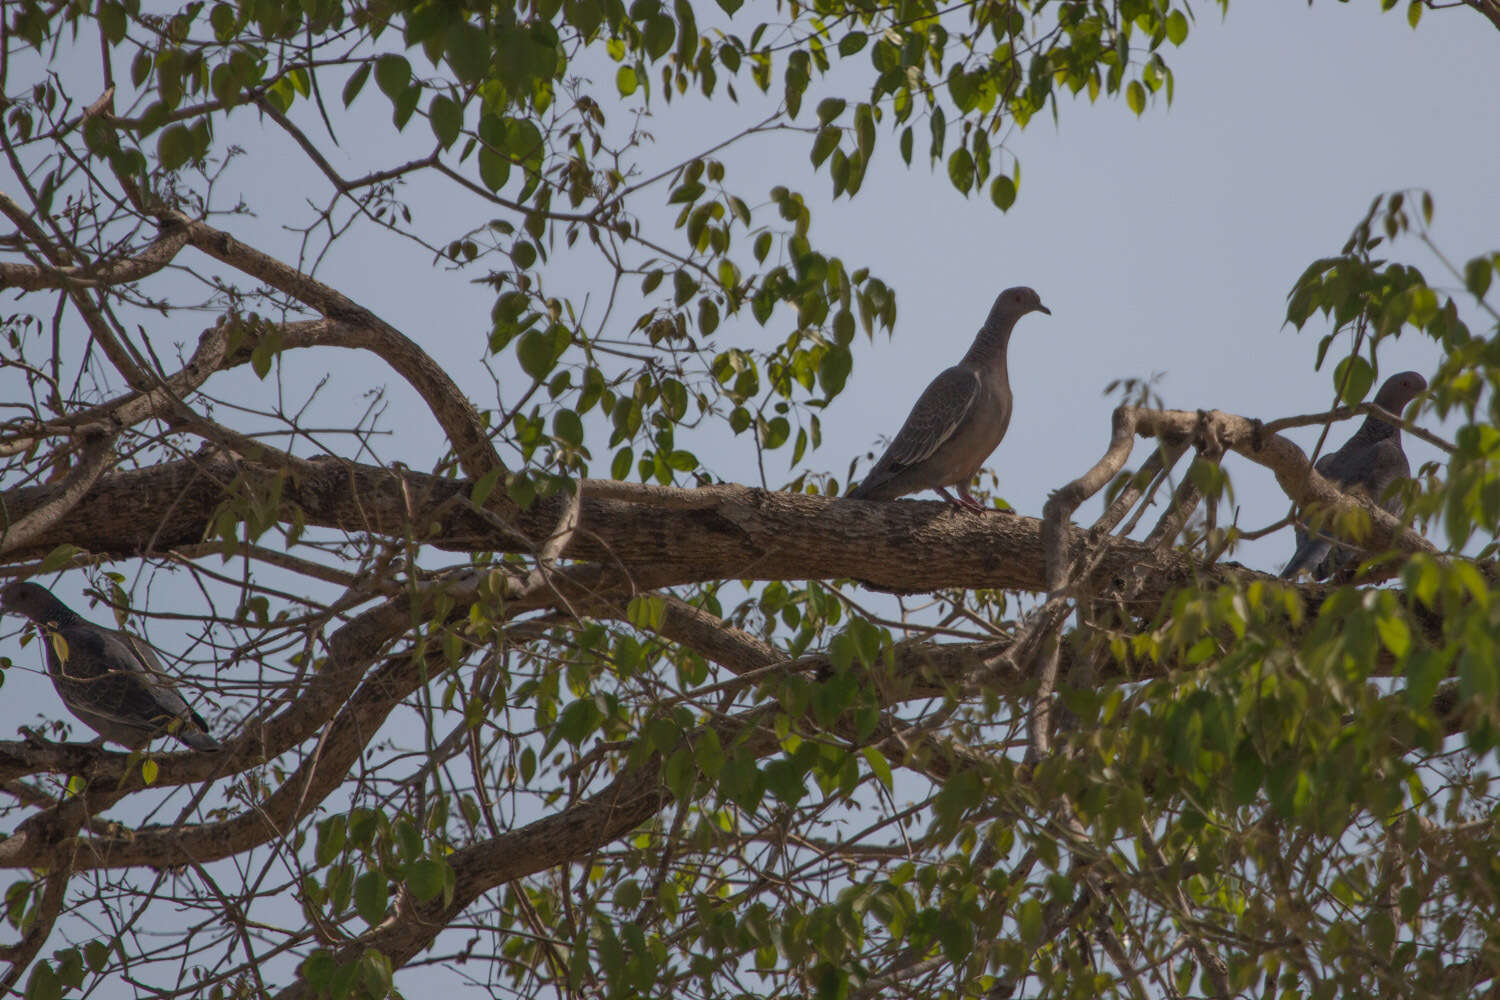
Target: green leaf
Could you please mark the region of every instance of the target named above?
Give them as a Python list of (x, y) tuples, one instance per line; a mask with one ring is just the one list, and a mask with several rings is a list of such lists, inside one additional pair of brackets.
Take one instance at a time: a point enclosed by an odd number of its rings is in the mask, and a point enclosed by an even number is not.
[(445, 42), (447, 60), (460, 80), (471, 84), (481, 82), (490, 70), (492, 55), (490, 41), (484, 28), (468, 20), (460, 18), (455, 20), (447, 32)]
[(554, 727), (551, 741), (563, 740), (576, 746), (589, 736), (603, 720), (604, 716), (593, 698), (589, 697), (571, 702), (562, 712)]
[(575, 448), (583, 447), (584, 432), (581, 420), (577, 413), (570, 409), (561, 409), (554, 415), (553, 422), (554, 434)]
[(974, 175), (974, 164), (973, 157), (966, 148), (960, 147), (950, 155), (947, 166), (948, 174), (950, 180), (956, 189), (963, 193), (968, 194), (973, 185)]
[(368, 79), (371, 71), (371, 64), (367, 62), (360, 65), (354, 72), (344, 86), (342, 92), (342, 100), (346, 108), (352, 105)]
[(421, 858), (410, 863), (406, 870), (406, 887), (419, 902), (426, 903), (449, 891), (452, 875), (450, 866), (441, 859), (431, 858)]
[(666, 600), (658, 595), (638, 595), (630, 599), (627, 605), (627, 620), (636, 628), (651, 631), (659, 630), (665, 615), (667, 606)]
[(538, 330), (531, 330), (522, 336), (517, 343), (517, 357), (524, 371), (538, 381), (544, 379), (553, 369), (560, 355), (553, 336)]
[(820, 126), (827, 126), (842, 114), (848, 104), (845, 100), (837, 98), (827, 98), (819, 102), (817, 109), (817, 115)]
[(63, 985), (53, 970), (50, 964), (41, 960), (34, 965), (25, 989), (25, 1000), (61, 1000), (63, 993)]
[(686, 303), (698, 289), (698, 283), (685, 270), (678, 270), (673, 274), (674, 292), (674, 304), (680, 306)]
[(819, 166), (838, 145), (843, 130), (833, 126), (827, 126), (819, 130), (811, 151), (811, 160), (814, 166)]
[(110, 958), (110, 951), (108, 945), (104, 942), (96, 939), (88, 941), (84, 946), (83, 951), (89, 970), (98, 973), (108, 966)]
[(852, 355), (848, 348), (841, 346), (834, 346), (827, 350), (819, 361), (818, 378), (825, 395), (830, 398), (841, 392), (852, 369)]
[(474, 485), (471, 491), (470, 501), (477, 507), (483, 507), (494, 490), (505, 471), (503, 467), (496, 466), (482, 476)]
[(411, 71), (409, 62), (403, 56), (387, 54), (377, 58), (374, 72), (377, 84), (385, 95), (394, 102), (406, 90), (411, 78)]
[[(119, 44), (125, 37), (128, 26), (125, 8), (119, 3), (104, 2), (98, 5), (97, 16), (101, 32), (111, 46)], [(211, 21), (217, 22), (218, 18), (214, 17)], [(219, 14), (217, 8), (213, 14)]]
[(1495, 269), (1487, 257), (1479, 257), (1469, 260), (1465, 267), (1465, 283), (1467, 290), (1477, 298), (1484, 298), (1491, 284)]
[(1181, 10), (1172, 10), (1166, 20), (1166, 33), (1169, 40), (1175, 45), (1180, 46), (1186, 40), (1189, 30), (1188, 20)]
[(1015, 184), (1010, 177), (1003, 175), (997, 175), (991, 183), (990, 188), (990, 196), (993, 203), (1003, 211), (1007, 210), (1014, 204), (1017, 193)]
[(191, 131), (186, 125), (176, 124), (165, 129), (158, 138), (157, 147), (157, 154), (163, 170), (175, 170), (183, 166), (193, 157), (196, 144)]
[(1395, 614), (1386, 614), (1376, 619), (1377, 631), (1384, 646), (1399, 660), (1407, 654), (1411, 645), (1411, 633), (1408, 625), (1403, 619)]
[(759, 423), (759, 434), (762, 447), (768, 450), (774, 450), (784, 444), (790, 436), (790, 426), (785, 417), (778, 417)]
[(652, 60), (658, 60), (671, 49), (676, 32), (676, 27), (672, 19), (663, 15), (649, 17), (646, 22), (644, 34), (645, 46)]
[(1424, 0), (1411, 0), (1408, 7), (1407, 14), (1408, 23), (1413, 30), (1417, 27), (1423, 14)]
[(388, 903), (388, 884), (385, 875), (378, 871), (367, 871), (356, 880), (354, 895), (356, 910), (359, 916), (370, 926), (375, 926), (385, 919)]
[(429, 118), (435, 136), (444, 148), (450, 147), (460, 135), (463, 117), (461, 108), (454, 100), (442, 95), (435, 95), (429, 105)]
[(1138, 116), (1144, 112), (1146, 104), (1146, 91), (1143, 85), (1138, 81), (1131, 81), (1126, 89), (1126, 96), (1127, 106)]
[(154, 759), (148, 757), (141, 761), (141, 767), (142, 779), (146, 785), (152, 785), (156, 782), (159, 772), (159, 767), (157, 763)]
[(838, 47), (839, 55), (846, 57), (856, 54), (864, 48), (868, 40), (867, 34), (861, 31), (851, 31), (840, 40)]
[(617, 70), (616, 78), (617, 89), (622, 97), (632, 95), (638, 88), (638, 79), (635, 67), (630, 65), (623, 65)]
[(44, 575), (56, 572), (85, 550), (66, 542), (51, 549), (43, 559), (36, 571), (36, 575)]
[(1022, 901), (1017, 911), (1017, 918), (1022, 941), (1029, 947), (1035, 947), (1041, 940), (1043, 928), (1043, 915), (1041, 905), (1038, 900), (1033, 897), (1029, 897)]
[(872, 746), (862, 748), (862, 754), (877, 778), (888, 791), (893, 790), (893, 775), (889, 764), (884, 755), (876, 748)]
[(710, 779), (717, 779), (723, 768), (726, 758), (721, 742), (715, 730), (711, 728), (705, 728), (694, 744), (693, 751), (696, 762), (700, 770)]
[(873, 114), (868, 104), (860, 104), (857, 108), (854, 117), (857, 147), (862, 157), (867, 161), (872, 154), (876, 139), (876, 133)]
[(768, 231), (762, 231), (756, 238), (753, 249), (757, 262), (764, 262), (772, 246), (773, 240), (772, 234)]
[(1373, 384), (1375, 373), (1369, 362), (1359, 355), (1352, 355), (1345, 358), (1336, 366), (1333, 378), (1334, 387), (1336, 391), (1342, 390), (1340, 398), (1346, 405), (1354, 405), (1364, 400)]
[(365, 995), (369, 997), (385, 997), (390, 994), (393, 981), (393, 971), (389, 959), (376, 949), (370, 948), (363, 953), (358, 964), (359, 978), (364, 987)]

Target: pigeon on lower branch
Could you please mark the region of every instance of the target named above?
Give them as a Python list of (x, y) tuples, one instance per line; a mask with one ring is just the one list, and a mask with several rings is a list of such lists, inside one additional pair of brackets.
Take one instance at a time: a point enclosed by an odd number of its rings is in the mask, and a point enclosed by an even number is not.
[(194, 750), (219, 751), (223, 746), (211, 735), (203, 718), (188, 705), (164, 670), (154, 651), (139, 638), (83, 620), (42, 585), (17, 581), (0, 589), (0, 608), (33, 620), (42, 634), (48, 673), (66, 708), (101, 736), (134, 751), (158, 736), (170, 735)]

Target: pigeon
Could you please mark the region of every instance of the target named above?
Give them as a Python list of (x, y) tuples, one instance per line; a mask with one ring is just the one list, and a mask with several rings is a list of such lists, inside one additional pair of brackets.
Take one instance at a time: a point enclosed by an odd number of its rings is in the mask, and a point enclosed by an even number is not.
[[(1344, 491), (1362, 490), (1389, 512), (1399, 516), (1402, 508), (1400, 498), (1390, 492), (1394, 483), (1410, 477), (1410, 464), (1402, 448), (1400, 428), (1372, 414), (1368, 416), (1353, 436), (1338, 450), (1321, 458), (1315, 465), (1316, 472)], [(1323, 534), (1312, 534), (1299, 523), (1296, 529), (1297, 549), (1280, 575), (1285, 579), (1293, 579), (1306, 569), (1318, 581), (1336, 574), (1341, 575), (1359, 560), (1358, 551)], [(1426, 380), (1417, 372), (1407, 371), (1393, 375), (1384, 382), (1374, 400), (1375, 404), (1398, 416), (1415, 396), (1427, 388)]]
[(49, 675), (66, 708), (106, 740), (111, 740), (131, 750), (140, 749), (155, 737), (169, 734), (196, 751), (219, 751), (223, 746), (211, 735), (203, 718), (187, 704), (165, 672), (157, 656), (146, 643), (124, 632), (105, 628), (82, 619), (45, 588), (35, 583), (16, 581), (0, 589), (0, 608), (30, 618), (41, 630)]
[[(1027, 287), (1013, 287), (1001, 292), (961, 363), (940, 373), (923, 392), (895, 438), (858, 487), (847, 494), (852, 499), (887, 500), (931, 488), (951, 504), (977, 512), (986, 508), (969, 493), (969, 482), (1004, 437), (1011, 417), (1013, 396), (1008, 381), (1006, 353), (1012, 330), (1020, 317), (1034, 310), (1051, 315), (1035, 291)], [(957, 499), (947, 491), (950, 486), (957, 487)]]

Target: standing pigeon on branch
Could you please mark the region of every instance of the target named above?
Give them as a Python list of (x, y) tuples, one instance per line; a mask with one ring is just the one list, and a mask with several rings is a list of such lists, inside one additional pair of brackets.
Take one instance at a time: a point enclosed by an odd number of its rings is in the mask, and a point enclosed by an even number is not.
[[(1391, 488), (1399, 481), (1410, 477), (1410, 464), (1403, 450), (1399, 426), (1370, 414), (1352, 437), (1338, 450), (1321, 458), (1314, 466), (1317, 472), (1343, 491), (1362, 490), (1389, 512), (1399, 516), (1402, 510), (1401, 498), (1391, 494)], [(1299, 523), (1296, 529), (1298, 548), (1280, 575), (1290, 580), (1306, 569), (1317, 581), (1342, 572), (1359, 560), (1358, 550), (1339, 544), (1326, 533), (1311, 534)], [(1415, 395), (1428, 388), (1425, 379), (1418, 372), (1406, 371), (1392, 376), (1384, 382), (1374, 400), (1376, 405), (1399, 417)]]
[[(847, 495), (856, 500), (889, 500), (930, 487), (951, 503), (978, 512), (986, 509), (969, 492), (969, 482), (1005, 435), (1011, 415), (1013, 399), (1007, 373), (1007, 347), (1018, 318), (1034, 310), (1051, 315), (1032, 288), (1015, 287), (1001, 292), (962, 362), (940, 373), (921, 395), (897, 435), (859, 486)], [(957, 486), (957, 499), (948, 492), (948, 486)]]
[(169, 734), (195, 750), (221, 751), (222, 745), (212, 737), (203, 718), (188, 705), (165, 672), (157, 656), (147, 644), (125, 632), (108, 629), (82, 619), (46, 589), (32, 582), (12, 582), (0, 590), (0, 608), (29, 618), (38, 625), (45, 649), (48, 673), (66, 708), (104, 738), (136, 751), (155, 737)]

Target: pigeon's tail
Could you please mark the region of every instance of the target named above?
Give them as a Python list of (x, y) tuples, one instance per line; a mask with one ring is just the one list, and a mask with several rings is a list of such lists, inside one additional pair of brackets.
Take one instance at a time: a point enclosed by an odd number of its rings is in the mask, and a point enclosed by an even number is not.
[(847, 498), (874, 501), (891, 500), (901, 495), (900, 491), (892, 492), (892, 482), (895, 477), (892, 472), (881, 467), (881, 463), (877, 463), (859, 484), (847, 494)]
[(1282, 579), (1294, 579), (1305, 570), (1312, 574), (1316, 579), (1321, 579), (1320, 569), (1325, 576), (1327, 570), (1322, 570), (1323, 564), (1331, 549), (1331, 543), (1326, 540), (1315, 537), (1309, 537), (1299, 547), (1280, 574)]
[(178, 728), (173, 734), (178, 740), (194, 750), (205, 752), (217, 752), (223, 750), (223, 745), (207, 732), (188, 728), (184, 726)]

